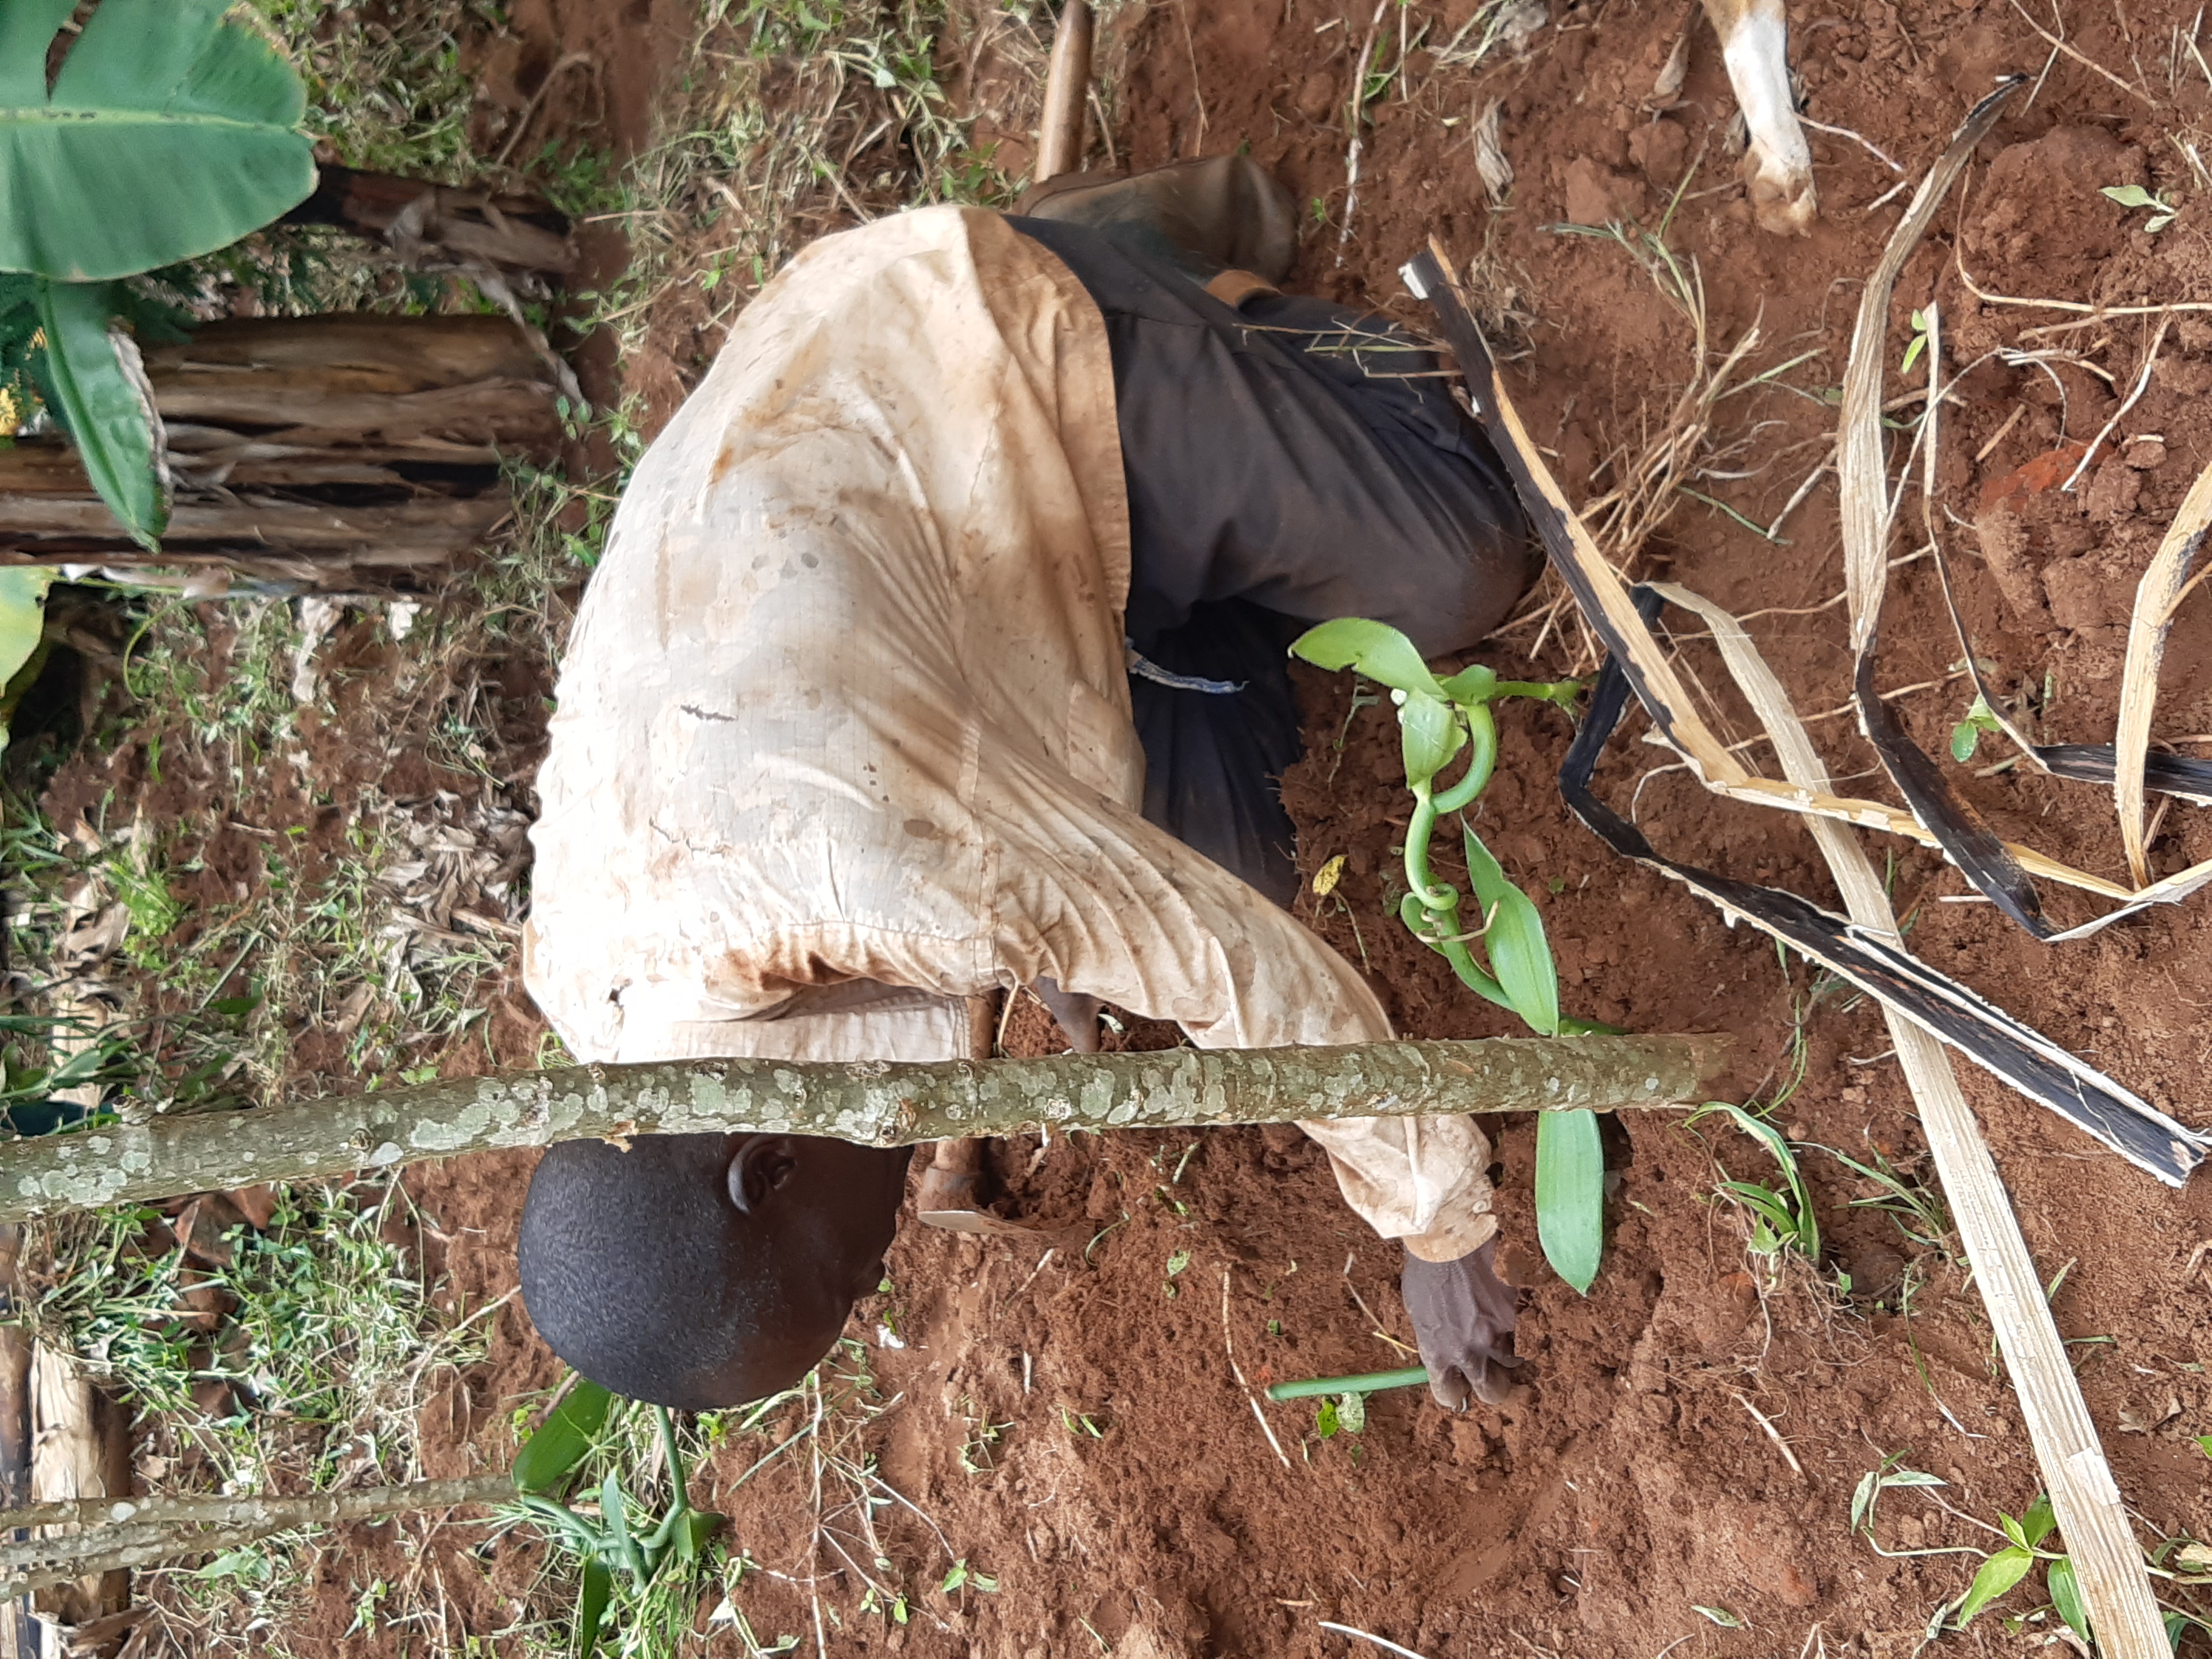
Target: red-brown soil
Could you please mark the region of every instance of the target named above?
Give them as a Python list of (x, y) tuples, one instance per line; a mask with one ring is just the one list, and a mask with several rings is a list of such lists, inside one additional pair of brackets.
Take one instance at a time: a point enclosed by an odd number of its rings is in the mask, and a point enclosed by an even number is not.
[[(1396, 1257), (1342, 1207), (1320, 1155), (1291, 1129), (1012, 1142), (1002, 1154), (1012, 1212), (1103, 1234), (1055, 1252), (907, 1229), (890, 1259), (895, 1290), (855, 1316), (884, 1410), (860, 1439), (903, 1499), (876, 1517), (911, 1621), (859, 1611), (860, 1585), (815, 1539), (811, 1469), (794, 1456), (725, 1492), (798, 1418), (718, 1450), (694, 1487), (760, 1565), (733, 1596), (762, 1640), (814, 1632), (813, 1574), (834, 1654), (1316, 1656), (1378, 1651), (1319, 1626), (1335, 1620), (1429, 1655), (1912, 1654), (1973, 1557), (1886, 1558), (1848, 1527), (1852, 1491), (1887, 1455), (1943, 1477), (1948, 1503), (1984, 1520), (2023, 1510), (2040, 1484), (1974, 1291), (1954, 1261), (1909, 1243), (1844, 1165), (1808, 1149), (1830, 1274), (1759, 1275), (1716, 1180), (1773, 1176), (1750, 1141), (1659, 1113), (1622, 1117), (1606, 1267), (1585, 1299), (1532, 1262), (1531, 1125), (1500, 1125), (1501, 1212), (1522, 1279), (1528, 1387), (1503, 1408), (1450, 1417), (1415, 1389), (1375, 1396), (1364, 1436), (1316, 1439), (1310, 1407), (1267, 1407), (1279, 1460), (1230, 1364), (1256, 1384), (1400, 1364)], [(1662, 419), (1691, 368), (1688, 328), (1620, 247), (1548, 228), (1593, 189), (1655, 228), (1692, 156), (1703, 155), (1667, 235), (1700, 270), (1717, 347), (1759, 326), (1753, 370), (1817, 351), (1771, 387), (1724, 403), (1718, 435), (1753, 441), (1701, 490), (1767, 524), (1823, 455), (1858, 287), (1896, 218), (1895, 173), (1851, 138), (1812, 134), (1824, 216), (1802, 242), (1756, 232), (1723, 148), (1734, 106), (1710, 30), (1698, 23), (1680, 99), (1656, 119), (1645, 100), (1681, 20), (1680, 7), (1563, 7), (1521, 57), (1446, 74), (1419, 51), (1376, 112), (1346, 240), (1344, 105), (1371, 9), (1333, 0), (1156, 7), (1135, 27), (1116, 147), (1139, 166), (1249, 144), (1328, 223), (1311, 225), (1297, 283), (1417, 318), (1394, 272), (1432, 234), (1511, 315), (1515, 395), (1574, 497), (1606, 489), (1603, 459)], [(1990, 568), (1972, 526), (1993, 483), (2106, 423), (2155, 324), (2126, 317), (2051, 334), (2069, 313), (1977, 302), (1953, 260), (1994, 294), (2116, 302), (2212, 297), (2212, 247), (2181, 142), (2202, 145), (2209, 88), (2186, 46), (2191, 8), (2149, 1), (2068, 17), (2070, 46), (2148, 93), (2151, 104), (2062, 55), (1999, 126), (1899, 283), (1887, 361), (1903, 356), (1911, 307), (1939, 303), (1954, 369), (2002, 345), (2081, 357), (1973, 370), (1943, 425), (1938, 515), (1977, 644), (2004, 689), (2036, 688), (2051, 741), (2109, 741), (2133, 585), (2211, 447), (2212, 325), (2182, 315), (2117, 438), (2158, 437), (2094, 465), (2076, 492), (2019, 495)], [(1568, 733), (1556, 711), (1511, 713), (1481, 828), (1546, 915), (1571, 1011), (1641, 1030), (1728, 1030), (1759, 1058), (1791, 1138), (1934, 1179), (1878, 1014), (1655, 875), (1618, 861), (1564, 812), (1552, 781)], [(2143, 1539), (2212, 1536), (2208, 1299), (2212, 1187), (2168, 1192), (1972, 1071), (1961, 1071), (2045, 1273), (2067, 1270), (2054, 1310)], [(1893, 888), (1914, 949), (2193, 1125), (2205, 1126), (2212, 912), (2203, 897), (2055, 949), (2014, 931), (1931, 855), (1897, 844)], [(1502, 1034), (1507, 1023), (1406, 937), (1382, 907), (1404, 814), (1388, 706), (1348, 712), (1348, 684), (1313, 677), (1308, 758), (1288, 781), (1304, 869), (1346, 855), (1336, 894), (1301, 904), (1419, 1036)], [(1996, 73), (2043, 70), (2051, 49), (2001, 0), (1854, 0), (1793, 8), (1795, 55), (1815, 118), (1855, 131), (1917, 176)], [(1832, 477), (1768, 541), (1688, 501), (1640, 562), (1743, 614), (1807, 714), (1836, 709), (1849, 684)], [(1834, 902), (1808, 837), (1790, 820), (1717, 801), (1625, 738), (1601, 780), (1668, 854)], [(453, 1293), (471, 1308), (510, 1289), (516, 1201), (528, 1160), (505, 1157), (409, 1177), (446, 1235)], [(421, 1427), (434, 1475), (506, 1458), (509, 1403), (556, 1373), (512, 1303), (499, 1314), (492, 1362)], [(2122, 869), (2107, 795), (2013, 770), (1963, 784), (2001, 832), (2109, 875)], [(1925, 562), (1896, 573), (1883, 642), (1886, 684), (1942, 680), (1959, 654)], [(355, 1587), (398, 1560), (388, 1531), (350, 1529), (323, 1562), (330, 1618), (289, 1638), (297, 1653), (398, 1653), (400, 1632), (341, 1642)], [(2161, 733), (2212, 732), (2212, 636), (2201, 595), (2180, 616), (2161, 693)], [(1944, 1648), (2010, 1654), (2045, 1644), (2039, 1575)], [(1995, 1542), (1913, 1492), (1882, 1499), (1884, 1549)], [(1507, 211), (1487, 210), (1469, 134), (1492, 96), (1517, 181)], [(1969, 699), (1956, 679), (1899, 702), (1913, 734), (1936, 754)], [(1520, 628), (1483, 654), (1502, 670), (1567, 671), (1573, 641)], [(2212, 824), (2179, 804), (2153, 847), (2161, 872), (2212, 856)], [(1845, 717), (1813, 726), (1837, 776), (1884, 787)], [(2159, 236), (2097, 190), (2133, 181), (2184, 204)], [(1731, 737), (1751, 730), (1707, 647), (1681, 640)], [(506, 1626), (525, 1580), (506, 1571), (464, 1618), (480, 1635)], [(1449, 0), (1404, 14), (1448, 41), (1472, 6)], [(954, 1555), (998, 1581), (994, 1593), (937, 1590)], [(1035, 1008), (1018, 1012), (1009, 1046), (1034, 1053), (1048, 1033)]]

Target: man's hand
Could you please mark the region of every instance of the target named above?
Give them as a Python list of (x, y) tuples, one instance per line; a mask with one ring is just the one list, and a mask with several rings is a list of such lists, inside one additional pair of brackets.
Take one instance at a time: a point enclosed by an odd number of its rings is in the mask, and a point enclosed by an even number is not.
[(1445, 1263), (1430, 1262), (1407, 1254), (1401, 1277), (1401, 1291), (1429, 1376), (1432, 1397), (1447, 1410), (1464, 1411), (1470, 1395), (1492, 1406), (1504, 1400), (1512, 1385), (1510, 1370), (1522, 1363), (1513, 1357), (1513, 1334), (1516, 1321), (1516, 1291), (1499, 1279), (1493, 1266), (1494, 1240), (1469, 1255)]

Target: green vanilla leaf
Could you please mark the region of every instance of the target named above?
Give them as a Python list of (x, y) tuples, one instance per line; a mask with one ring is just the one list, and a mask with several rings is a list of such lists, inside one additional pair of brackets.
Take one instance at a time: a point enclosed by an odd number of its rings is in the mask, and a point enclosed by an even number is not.
[(2021, 1535), (2020, 1540), (2024, 1546), (2032, 1548), (2039, 1547), (2055, 1528), (2055, 1511), (2048, 1492), (2039, 1492), (2021, 1521)]
[(1954, 761), (1961, 764), (1971, 762), (1977, 750), (1981, 731), (1972, 720), (1961, 720), (1954, 726), (1950, 734), (1949, 749)]
[(726, 1523), (727, 1517), (717, 1512), (692, 1510), (684, 1515), (677, 1531), (676, 1546), (679, 1559), (688, 1564), (698, 1560), (708, 1545)]
[(1333, 1399), (1324, 1399), (1316, 1409), (1316, 1432), (1318, 1437), (1324, 1440), (1333, 1437), (1338, 1431), (1340, 1423), (1340, 1414), (1336, 1401)]
[(2025, 1578), (2036, 1559), (2031, 1551), (2015, 1547), (1999, 1551), (1986, 1559), (1960, 1605), (1955, 1622), (1956, 1628), (1964, 1629), (1988, 1604), (2012, 1589)]
[(1390, 689), (1437, 698), (1445, 695), (1412, 642), (1401, 632), (1386, 624), (1359, 618), (1339, 618), (1311, 628), (1290, 646), (1291, 653), (1332, 672), (1349, 667)]
[(609, 1566), (593, 1556), (583, 1561), (578, 1603), (575, 1614), (576, 1659), (592, 1659), (599, 1646), (600, 1631), (611, 1599), (612, 1580)]
[(134, 343), (127, 334), (109, 325), (120, 298), (115, 284), (41, 283), (38, 307), (46, 341), (46, 364), (58, 418), (74, 441), (88, 477), (109, 509), (132, 538), (153, 551), (167, 520), (167, 489), (159, 463), (160, 441), (151, 397)]
[(600, 1519), (618, 1557), (635, 1576), (640, 1575), (642, 1565), (638, 1557), (628, 1518), (626, 1499), (617, 1475), (611, 1471), (604, 1479), (599, 1491)]
[(2140, 185), (2103, 186), (2099, 192), (2124, 207), (2139, 208), (2162, 205), (2153, 194)]
[(1534, 1192), (1540, 1243), (1548, 1263), (1580, 1293), (1586, 1294), (1597, 1273), (1602, 1255), (1603, 1159), (1595, 1115), (1589, 1110), (1547, 1110), (1538, 1115)]
[(1437, 681), (1441, 690), (1454, 702), (1464, 704), (1477, 704), (1489, 701), (1499, 682), (1496, 672), (1480, 663), (1467, 666), (1456, 674)]
[(310, 140), (301, 130), (307, 103), (302, 80), (233, 0), (101, 0), (66, 52), (50, 94), (44, 82), (48, 47), (76, 9), (62, 0), (8, 0), (0, 8), (0, 177), (9, 180), (8, 211), (0, 216), (0, 270), (28, 270), (65, 282), (100, 281), (145, 271), (217, 250), (276, 218), (311, 193), (316, 177)]
[(1540, 1036), (1556, 1036), (1559, 1023), (1557, 972), (1539, 911), (1526, 893), (1505, 877), (1498, 862), (1470, 828), (1464, 833), (1464, 848), (1472, 884), (1487, 925), (1482, 941), (1494, 975), (1523, 1021)]
[(1409, 787), (1425, 786), (1449, 761), (1468, 739), (1465, 726), (1456, 709), (1449, 703), (1428, 695), (1407, 693), (1399, 707), (1403, 763)]
[(2057, 1612), (2070, 1630), (2086, 1644), (2093, 1640), (2075, 1569), (2069, 1558), (2062, 1557), (2050, 1564), (2046, 1576), (2046, 1588)]
[(582, 1461), (605, 1424), (614, 1399), (611, 1393), (600, 1385), (580, 1377), (559, 1406), (520, 1445), (512, 1471), (516, 1487), (523, 1492), (542, 1492), (556, 1486)]

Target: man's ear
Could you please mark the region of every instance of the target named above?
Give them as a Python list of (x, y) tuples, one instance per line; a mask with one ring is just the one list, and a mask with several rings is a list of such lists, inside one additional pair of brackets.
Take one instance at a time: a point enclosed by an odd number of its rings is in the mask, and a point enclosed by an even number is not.
[(747, 1137), (731, 1158), (726, 1175), (729, 1195), (733, 1206), (741, 1215), (752, 1216), (764, 1206), (770, 1194), (789, 1179), (798, 1167), (798, 1151), (793, 1136), (757, 1134)]

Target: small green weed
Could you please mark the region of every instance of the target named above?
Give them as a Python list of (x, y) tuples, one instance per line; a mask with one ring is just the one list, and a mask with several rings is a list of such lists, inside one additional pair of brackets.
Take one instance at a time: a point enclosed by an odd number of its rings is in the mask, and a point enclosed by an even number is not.
[(1982, 737), (2002, 731), (2001, 722), (1978, 692), (1968, 712), (1952, 729), (1949, 739), (1949, 750), (1954, 759), (1960, 764), (1970, 763), (1973, 758)]
[(1191, 1253), (1186, 1249), (1179, 1249), (1171, 1254), (1165, 1263), (1164, 1295), (1169, 1299), (1174, 1299), (1179, 1293), (1176, 1280), (1190, 1265)]
[(475, 79), (461, 68), (457, 35), (471, 12), (484, 21), (498, 22), (498, 8), (489, 0), (416, 0), (367, 26), (349, 0), (251, 0), (308, 82), (310, 129), (331, 145), (349, 167), (462, 184), (469, 155), (465, 128), (476, 92)]
[(1832, 1148), (1820, 1147), (1875, 1188), (1875, 1191), (1850, 1200), (1851, 1206), (1877, 1209), (1890, 1213), (1900, 1232), (1911, 1243), (1954, 1260), (1959, 1253), (1947, 1206), (1940, 1194), (1924, 1184), (1901, 1173), (1879, 1148), (1869, 1147), (1871, 1164), (1861, 1162)]
[(722, 301), (713, 322), (722, 324), (790, 259), (826, 210), (864, 219), (900, 207), (940, 201), (1010, 206), (1020, 187), (971, 137), (972, 118), (955, 114), (936, 73), (947, 21), (945, 0), (900, 0), (876, 8), (836, 0), (705, 0), (688, 95), (672, 101), (655, 143), (613, 173), (594, 167), (578, 182), (575, 159), (554, 171), (556, 192), (565, 205), (623, 223), (631, 240), (631, 261), (621, 277), (595, 295), (583, 328), (609, 326), (626, 353), (641, 339), (653, 301), (672, 286), (702, 287)]
[[(1926, 1640), (1932, 1642), (1946, 1631), (1960, 1631), (2028, 1579), (2039, 1563), (2044, 1567), (2048, 1607), (2086, 1651), (2093, 1638), (2073, 1564), (2065, 1553), (2049, 1547), (2057, 1521), (2048, 1494), (2039, 1492), (2019, 1518), (1999, 1510), (1995, 1526), (1953, 1506), (1937, 1494), (1947, 1484), (1937, 1476), (1902, 1466), (1901, 1454), (1891, 1454), (1858, 1483), (1850, 1506), (1850, 1530), (1863, 1534), (1877, 1553), (1895, 1559), (1956, 1554), (1976, 1556), (1980, 1563), (1966, 1588), (1937, 1606), (1927, 1622)], [(1904, 1549), (1884, 1548), (1875, 1535), (1876, 1509), (1882, 1492), (1899, 1488), (1917, 1489), (1945, 1515), (1996, 1540), (1995, 1549), (1966, 1545), (1937, 1545)], [(2212, 1552), (2182, 1538), (2164, 1540), (2145, 1558), (2152, 1577), (2176, 1588), (2212, 1582), (2212, 1577), (2189, 1571), (2185, 1551), (2202, 1550), (2204, 1565), (2212, 1565)], [(2169, 1638), (2176, 1643), (2191, 1627), (2212, 1632), (2212, 1624), (2198, 1611), (2160, 1600)], [(2042, 1616), (2040, 1609), (2004, 1621), (2015, 1632)]]
[(1352, 1391), (1322, 1400), (1316, 1407), (1315, 1435), (1324, 1441), (1333, 1437), (1340, 1431), (1354, 1436), (1363, 1434), (1366, 1425), (1365, 1395), (1362, 1392)]
[(999, 1588), (998, 1577), (970, 1568), (967, 1559), (963, 1557), (956, 1560), (939, 1586), (940, 1593), (949, 1596), (956, 1595), (970, 1586), (981, 1593), (995, 1594)]
[(2179, 207), (2139, 185), (2103, 186), (2099, 192), (2126, 208), (2147, 208), (2152, 210), (2152, 216), (2142, 227), (2147, 233), (2154, 235), (2170, 225), (2178, 216)]
[(1917, 309), (1910, 313), (1911, 337), (1900, 364), (1899, 374), (1909, 374), (1929, 344), (1930, 335), (1930, 318), (1926, 312)]
[(992, 1422), (988, 1413), (979, 1413), (971, 1396), (963, 1395), (961, 1402), (969, 1430), (957, 1455), (963, 1472), (975, 1477), (995, 1472), (997, 1448), (1006, 1433), (1015, 1426), (1013, 1421)]
[[(194, 1325), (182, 1252), (149, 1253), (145, 1242), (155, 1212), (135, 1207), (39, 1223), (38, 1258), (52, 1261), (31, 1318), (136, 1410), (164, 1417), (180, 1449), (194, 1452), (211, 1484), (232, 1491), (257, 1490), (276, 1468), (319, 1490), (345, 1474), (399, 1481), (419, 1477), (409, 1425), (441, 1373), (481, 1359), (485, 1330), (470, 1319), (447, 1321), (430, 1305), (420, 1273), (378, 1235), (386, 1204), (404, 1201), (394, 1188), (366, 1205), (356, 1190), (330, 1187), (283, 1190), (268, 1231), (241, 1231), (231, 1242), (232, 1262), (206, 1270), (204, 1281), (236, 1306), (212, 1340)], [(196, 1384), (227, 1382), (242, 1407), (212, 1417), (193, 1401)]]
[(1748, 1248), (1774, 1267), (1784, 1253), (1793, 1250), (1817, 1267), (1820, 1260), (1820, 1235), (1810, 1192), (1793, 1146), (1768, 1119), (1728, 1103), (1711, 1102), (1685, 1120), (1690, 1126), (1717, 1115), (1759, 1142), (1778, 1164), (1784, 1185), (1779, 1188), (1754, 1182), (1724, 1178), (1718, 1190), (1742, 1207), (1749, 1224)]
[[(659, 1437), (668, 1499), (665, 1511), (652, 1521), (617, 1471), (608, 1471), (584, 1500), (559, 1501), (555, 1496), (608, 1435), (613, 1399), (605, 1389), (579, 1377), (544, 1423), (521, 1444), (514, 1464), (518, 1518), (527, 1519), (574, 1559), (580, 1584), (572, 1624), (574, 1659), (593, 1659), (611, 1614), (613, 1630), (644, 1638), (643, 1651), (669, 1652), (690, 1627), (700, 1589), (721, 1565), (710, 1553), (726, 1517), (690, 1508), (684, 1462), (672, 1417), (665, 1407), (650, 1407)], [(619, 1650), (634, 1650), (626, 1639)], [(617, 1573), (623, 1575), (618, 1599)]]

